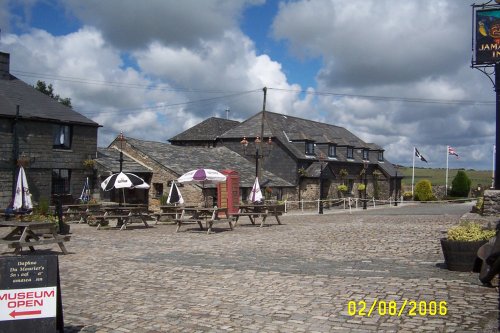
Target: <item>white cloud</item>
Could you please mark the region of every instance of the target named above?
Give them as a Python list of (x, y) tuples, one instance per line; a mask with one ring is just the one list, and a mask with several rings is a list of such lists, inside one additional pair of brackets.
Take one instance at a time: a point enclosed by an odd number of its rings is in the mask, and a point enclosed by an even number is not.
[[(425, 150), (435, 166), (442, 166), (445, 161), (442, 146), (452, 145), (463, 151), (460, 163), (468, 163), (473, 166), (491, 167), (482, 160), (494, 142), (494, 105), (437, 103), (423, 103), (423, 100), (492, 100), (494, 96), (487, 78), (470, 68), (471, 20), (471, 4), (465, 1), (447, 0), (393, 1), (385, 0), (301, 0), (281, 4), (280, 10), (273, 23), (273, 34), (275, 38), (287, 41), (291, 51), (301, 58), (320, 57), (324, 63), (317, 76), (318, 84), (317, 90), (360, 97), (320, 97), (317, 104), (329, 122), (346, 128), (367, 141), (372, 141), (387, 149), (386, 157), (394, 162), (408, 164), (408, 153), (415, 144)], [(388, 100), (371, 98), (367, 99), (361, 96), (378, 96), (395, 97)]]
[(143, 2), (138, 2), (134, 0), (88, 0), (84, 1), (76, 0), (67, 0), (65, 3), (68, 10), (82, 20), (85, 24), (92, 25), (98, 28), (109, 42), (122, 49), (139, 49), (147, 46), (152, 42), (157, 41), (163, 44), (191, 48), (196, 46), (201, 41), (205, 40), (216, 39), (227, 30), (235, 29), (241, 11), (247, 6), (262, 4), (263, 0), (234, 0), (230, 1), (220, 0), (185, 0), (181, 1), (163, 0), (150, 0)]

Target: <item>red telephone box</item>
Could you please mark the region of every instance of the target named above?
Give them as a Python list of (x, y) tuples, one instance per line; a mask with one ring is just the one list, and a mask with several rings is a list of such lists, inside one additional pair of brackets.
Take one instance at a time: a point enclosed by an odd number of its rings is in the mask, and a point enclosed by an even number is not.
[(218, 208), (227, 208), (228, 214), (237, 213), (238, 211), (239, 199), (240, 195), (239, 190), (239, 186), (240, 178), (238, 172), (233, 170), (224, 170), (219, 171), (226, 176), (226, 182), (220, 183), (217, 186)]

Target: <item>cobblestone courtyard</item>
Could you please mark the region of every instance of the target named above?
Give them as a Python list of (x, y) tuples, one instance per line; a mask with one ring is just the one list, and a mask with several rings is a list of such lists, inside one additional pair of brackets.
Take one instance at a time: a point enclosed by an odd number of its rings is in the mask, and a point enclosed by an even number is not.
[[(283, 225), (271, 224), (263, 228), (253, 226), (244, 218), (234, 231), (219, 228), (215, 234), (207, 235), (192, 227), (176, 234), (174, 225), (159, 225), (146, 229), (136, 224), (128, 230), (97, 230), (86, 225), (72, 224), (72, 238), (67, 247), (71, 254), (59, 257), (66, 332), (335, 332), (399, 331), (414, 332), (472, 332), (497, 331), (499, 293), (493, 288), (485, 288), (478, 283), (477, 273), (452, 272), (443, 268), (443, 259), (439, 241), (443, 231), (458, 221), (460, 215), (363, 215), (342, 213), (326, 215), (287, 215), (282, 218)], [(427, 314), (411, 316), (409, 305), (400, 313), (379, 315), (381, 302), (396, 304), (398, 312), (405, 301), (425, 301)], [(362, 300), (367, 302), (366, 315), (375, 299), (378, 303), (370, 316), (349, 315), (348, 302), (354, 300), (358, 311)], [(446, 301), (446, 315), (429, 315), (430, 301)]]

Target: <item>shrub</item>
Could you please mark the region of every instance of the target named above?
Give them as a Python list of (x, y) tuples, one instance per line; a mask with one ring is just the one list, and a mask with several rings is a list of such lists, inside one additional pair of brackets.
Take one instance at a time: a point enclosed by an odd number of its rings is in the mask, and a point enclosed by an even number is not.
[(48, 215), (49, 213), (49, 201), (47, 198), (41, 197), (37, 205), (35, 206), (34, 213), (40, 215)]
[(456, 175), (452, 182), (452, 188), (450, 194), (451, 195), (457, 197), (468, 197), (469, 194), (472, 181), (471, 180), (463, 170), (459, 170)]
[(447, 240), (464, 241), (474, 241), (487, 240), (495, 236), (496, 232), (497, 231), (493, 230), (483, 229), (482, 226), (477, 223), (466, 221), (457, 226), (453, 227), (448, 230), (447, 235)]
[(164, 194), (162, 194), (162, 196), (160, 198), (160, 205), (164, 206), (167, 205), (168, 196)]
[(403, 200), (407, 201), (411, 200), (413, 195), (411, 191), (405, 191), (403, 194)]
[(431, 201), (436, 200), (436, 198), (433, 193), (432, 190), (432, 186), (430, 181), (425, 179), (418, 182), (415, 187), (414, 194), (414, 199), (417, 201)]

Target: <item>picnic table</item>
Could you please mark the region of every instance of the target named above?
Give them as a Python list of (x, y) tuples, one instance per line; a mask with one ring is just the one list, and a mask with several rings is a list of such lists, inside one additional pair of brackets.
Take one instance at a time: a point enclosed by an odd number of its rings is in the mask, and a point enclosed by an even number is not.
[(251, 223), (255, 226), (256, 218), (262, 218), (260, 226), (261, 227), (264, 225), (268, 216), (273, 216), (276, 220), (279, 225), (281, 225), (281, 222), (279, 218), (283, 213), (281, 209), (281, 205), (269, 204), (247, 204), (245, 205), (238, 205), (238, 213), (233, 213), (231, 216), (235, 218), (234, 225), (238, 222), (239, 218), (245, 216), (249, 218)]
[(52, 244), (57, 243), (64, 254), (68, 253), (63, 243), (70, 240), (70, 235), (58, 235), (56, 229), (56, 224), (49, 222), (29, 222), (9, 221), (0, 222), (0, 227), (11, 227), (10, 231), (2, 236), (0, 240), (0, 244), (5, 244), (14, 249), (14, 253), (18, 254), (21, 252), (23, 247), (29, 247), (30, 251), (35, 251), (34, 247), (39, 245)]
[(91, 211), (99, 211), (101, 204), (73, 204), (71, 205), (62, 205), (62, 215), (65, 222), (87, 223), (87, 218)]
[(144, 224), (146, 228), (149, 227), (147, 220), (151, 218), (151, 213), (146, 206), (134, 206), (130, 207), (116, 206), (112, 206), (108, 207), (103, 207), (104, 215), (92, 215), (97, 221), (97, 229), (100, 229), (102, 225), (108, 225), (110, 220), (117, 220), (117, 227), (120, 227), (120, 230), (125, 230), (128, 224), (135, 222), (136, 220), (140, 220)]
[(167, 205), (163, 205), (159, 207), (161, 208), (159, 212), (152, 213), (155, 218), (155, 224), (159, 224), (158, 223), (162, 217), (167, 217), (171, 220), (174, 220), (179, 218), (182, 213), (182, 209), (186, 207), (176, 206)]
[[(233, 231), (232, 218), (227, 216), (227, 208), (219, 208), (215, 207), (211, 208), (197, 207), (184, 207), (181, 214), (180, 218), (174, 220), (177, 224), (177, 233), (183, 224), (198, 224), (201, 230), (203, 230), (203, 222), (205, 222), (207, 230), (207, 234), (210, 234), (214, 223), (223, 222), (228, 222), (231, 230)], [(225, 218), (221, 218), (221, 214), (225, 216)]]

